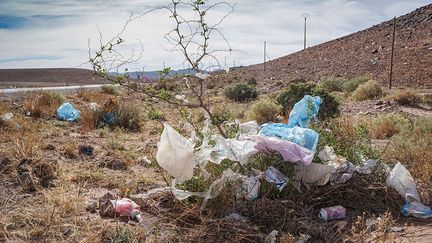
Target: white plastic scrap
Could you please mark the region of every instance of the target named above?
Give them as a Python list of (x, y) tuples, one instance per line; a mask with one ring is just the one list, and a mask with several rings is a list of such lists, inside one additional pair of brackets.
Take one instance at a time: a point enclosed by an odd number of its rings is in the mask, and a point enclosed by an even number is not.
[(230, 214), (225, 216), (225, 219), (229, 219), (242, 222), (245, 223), (249, 220), (245, 217), (237, 213), (230, 213)]
[(362, 165), (356, 167), (356, 171), (361, 174), (371, 174), (375, 169), (378, 163), (378, 161), (376, 160), (368, 159), (370, 160), (366, 160)]
[(249, 200), (253, 200), (257, 199), (259, 194), (259, 190), (261, 183), (259, 179), (261, 177), (257, 176), (250, 176), (252, 177), (248, 177), (244, 182), (240, 190), (240, 194), (243, 194), (246, 199)]
[(289, 179), (285, 176), (278, 170), (272, 166), (270, 166), (265, 173), (265, 179), (270, 183), (274, 183), (279, 190), (280, 192), (287, 184), (288, 180)]
[[(333, 166), (315, 163), (312, 163), (308, 165), (299, 165), (295, 166), (295, 176), (294, 180), (298, 182), (301, 182), (307, 186), (310, 185), (316, 185), (321, 186), (327, 184), (330, 178), (331, 173), (334, 169), (334, 167)], [(297, 190), (301, 187), (297, 186)]]
[(194, 76), (201, 79), (205, 79), (211, 76), (210, 74), (200, 73), (196, 73)]
[(327, 145), (319, 152), (318, 156), (325, 164), (330, 165), (336, 168), (343, 163), (346, 162), (346, 159), (340, 156), (336, 155), (332, 147), (330, 147)]
[(241, 134), (250, 135), (257, 135), (259, 131), (260, 127), (256, 121), (249, 121), (242, 124), (240, 124), (240, 130)]
[(185, 103), (186, 103), (190, 102), (186, 99), (186, 95), (182, 95), (179, 94), (175, 95), (175, 99), (182, 101)]
[(277, 239), (278, 232), (277, 230), (273, 230), (272, 232), (267, 235), (264, 241), (266, 243), (275, 243)]
[(98, 111), (100, 109), (100, 105), (98, 103), (94, 102), (90, 103), (89, 106), (90, 110), (94, 111)]
[(6, 113), (2, 115), (1, 114), (0, 119), (6, 122), (7, 121), (11, 120), (13, 118), (13, 114), (11, 113)]
[(406, 201), (410, 202), (415, 201), (420, 202), (420, 197), (416, 187), (416, 185), (409, 171), (399, 162), (394, 166), (394, 167), (387, 178), (386, 181), (387, 186), (394, 188), (401, 196), (405, 198)]
[(168, 173), (181, 182), (187, 180), (191, 179), (193, 176), (193, 170), (195, 166), (193, 158), (194, 145), (187, 139), (181, 135), (168, 124), (164, 123), (164, 129), (162, 133), (161, 138), (157, 145), (158, 149), (157, 150), (156, 159), (160, 166), (165, 169)]

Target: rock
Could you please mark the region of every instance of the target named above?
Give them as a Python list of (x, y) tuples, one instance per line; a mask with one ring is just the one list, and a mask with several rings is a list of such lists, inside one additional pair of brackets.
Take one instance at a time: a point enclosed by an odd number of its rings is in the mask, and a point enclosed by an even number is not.
[(109, 193), (107, 193), (100, 198), (99, 199), (99, 213), (101, 217), (114, 217), (115, 215), (115, 209), (111, 201), (111, 200), (115, 200), (116, 198), (113, 194)]
[(10, 170), (12, 164), (10, 159), (6, 157), (1, 159), (0, 160), (0, 173), (6, 172)]

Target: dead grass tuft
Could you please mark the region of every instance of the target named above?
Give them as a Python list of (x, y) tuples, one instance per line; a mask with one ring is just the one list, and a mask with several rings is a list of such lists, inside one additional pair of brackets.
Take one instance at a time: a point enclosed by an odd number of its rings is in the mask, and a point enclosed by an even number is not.
[(111, 85), (103, 85), (101, 88), (102, 93), (113, 95), (117, 95), (116, 96), (120, 94), (119, 88), (115, 86)]
[(379, 98), (383, 95), (384, 92), (382, 88), (376, 81), (370, 80), (367, 82), (362, 84), (353, 92), (352, 97), (354, 100), (358, 101), (369, 100)]
[(276, 118), (282, 109), (282, 106), (279, 105), (269, 100), (261, 100), (257, 102), (252, 106), (252, 115), (255, 120), (259, 123), (273, 122)]
[(390, 97), (392, 98), (399, 104), (405, 106), (411, 106), (416, 107), (420, 105), (423, 101), (423, 97), (420, 95), (411, 90), (405, 89), (407, 90), (400, 90)]
[(376, 139), (384, 139), (389, 138), (395, 135), (400, 133), (408, 124), (408, 120), (400, 114), (391, 113), (389, 114), (381, 115), (373, 119), (369, 123), (369, 137)]
[(26, 100), (24, 104), (24, 109), (26, 113), (32, 117), (40, 118), (44, 115), (49, 116), (49, 117), (54, 116), (57, 109), (66, 99), (59, 93), (53, 92), (37, 92), (30, 95), (29, 99)]
[(91, 131), (97, 128), (102, 120), (103, 116), (103, 112), (99, 109), (96, 110), (89, 107), (84, 107), (79, 111), (81, 111), (80, 122), (82, 131), (87, 132)]

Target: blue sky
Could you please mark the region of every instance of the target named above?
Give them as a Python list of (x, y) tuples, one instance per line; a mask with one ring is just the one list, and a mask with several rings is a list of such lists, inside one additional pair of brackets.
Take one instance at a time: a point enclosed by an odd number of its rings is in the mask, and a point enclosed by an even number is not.
[[(93, 47), (97, 46), (98, 36), (98, 25), (105, 40), (119, 31), (131, 12), (140, 13), (154, 7), (166, 4), (170, 0), (4, 0), (0, 0), (0, 68), (17, 68), (78, 67), (88, 59), (88, 39)], [(303, 49), (303, 22), (302, 13), (306, 12), (311, 16), (308, 20), (308, 46), (312, 46), (371, 26), (393, 17), (402, 15), (424, 5), (429, 4), (431, 0), (299, 0), (295, 1), (287, 0), (245, 0), (229, 1), (237, 3), (234, 13), (222, 24), (223, 30), (234, 51), (227, 59), (228, 64), (247, 65), (262, 62), (262, 41), (267, 40), (268, 58), (273, 59)], [(140, 41), (144, 49), (143, 57), (140, 62), (132, 65), (131, 69), (143, 67), (147, 70), (160, 69), (164, 64), (177, 69), (183, 67), (181, 54), (165, 51), (171, 46), (162, 38), (172, 24), (166, 11), (157, 11), (132, 23), (124, 35), (125, 45), (120, 49), (125, 56), (131, 53), (132, 48), (136, 50)], [(213, 45), (217, 47), (223, 44), (220, 40), (214, 40)], [(219, 59), (226, 59), (222, 54)]]

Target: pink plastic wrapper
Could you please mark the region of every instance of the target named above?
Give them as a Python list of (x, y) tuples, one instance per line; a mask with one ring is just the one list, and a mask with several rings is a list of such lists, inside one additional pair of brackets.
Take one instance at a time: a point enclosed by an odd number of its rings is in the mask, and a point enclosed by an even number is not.
[(274, 137), (270, 137), (258, 135), (241, 135), (239, 140), (246, 140), (253, 141), (257, 142), (255, 148), (259, 150), (260, 152), (269, 153), (273, 151), (279, 152), (282, 156), (285, 161), (307, 165), (309, 165), (312, 161), (315, 153), (300, 145), (278, 138)]
[(124, 198), (120, 200), (111, 200), (112, 203), (117, 213), (121, 216), (131, 216), (131, 212), (140, 210), (140, 206), (131, 200), (126, 198)]

